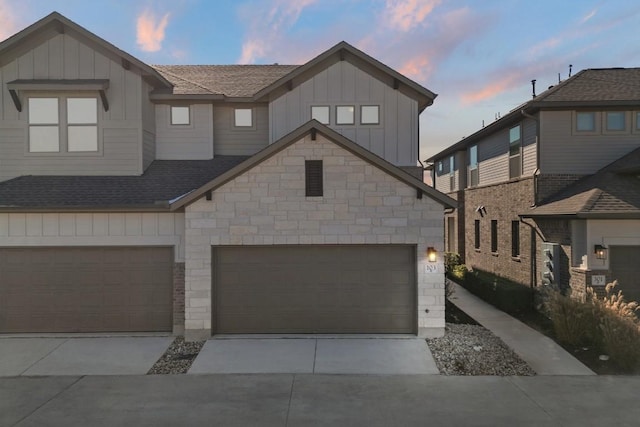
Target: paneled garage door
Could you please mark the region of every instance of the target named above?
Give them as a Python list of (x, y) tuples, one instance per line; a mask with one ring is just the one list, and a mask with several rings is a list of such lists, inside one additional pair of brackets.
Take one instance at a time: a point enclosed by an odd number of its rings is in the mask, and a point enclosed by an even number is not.
[(99, 247), (57, 248), (2, 248), (0, 252), (0, 332), (8, 333), (25, 332), (119, 332), (142, 331), (172, 331), (173, 248), (125, 247)]
[(610, 268), (612, 272), (612, 277), (618, 280), (619, 284), (617, 289), (622, 290), (624, 296), (627, 301), (636, 301), (640, 302), (640, 246), (612, 246), (610, 250)]
[(414, 333), (416, 329), (416, 260), (414, 247), (407, 245), (328, 245), (314, 246), (296, 245), (292, 246), (250, 246), (213, 248), (214, 311), (212, 320), (214, 333)]

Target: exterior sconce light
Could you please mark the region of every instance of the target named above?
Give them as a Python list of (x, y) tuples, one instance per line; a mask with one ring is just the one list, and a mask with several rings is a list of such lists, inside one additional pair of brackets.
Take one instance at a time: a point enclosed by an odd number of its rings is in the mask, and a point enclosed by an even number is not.
[(428, 247), (427, 250), (427, 260), (430, 262), (436, 262), (437, 260), (437, 252), (435, 248), (433, 247)]
[(594, 246), (594, 252), (596, 256), (597, 259), (600, 259), (605, 260), (607, 257), (607, 248), (604, 246), (599, 244)]

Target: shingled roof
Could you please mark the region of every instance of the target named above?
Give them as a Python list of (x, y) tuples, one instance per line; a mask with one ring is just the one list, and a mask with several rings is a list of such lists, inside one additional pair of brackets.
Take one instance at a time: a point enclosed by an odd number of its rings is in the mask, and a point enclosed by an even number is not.
[(520, 215), (524, 217), (561, 216), (574, 216), (584, 218), (640, 218), (640, 147), (602, 169), (594, 174), (584, 178), (569, 186), (544, 201), (530, 212)]
[(534, 98), (517, 107), (501, 118), (427, 159), (429, 163), (464, 149), (485, 137), (497, 131), (505, 128), (521, 120), (524, 112), (530, 114), (544, 108), (588, 107), (611, 106), (617, 105), (621, 106), (640, 105), (640, 68), (608, 68), (604, 69), (586, 69), (543, 92)]
[(174, 85), (173, 94), (180, 95), (206, 95), (211, 94), (229, 97), (250, 97), (262, 89), (268, 86), (297, 68), (299, 65), (275, 65), (153, 65), (153, 68)]
[(155, 160), (142, 176), (24, 176), (0, 183), (0, 211), (24, 210), (130, 210), (134, 209), (147, 210), (169, 210), (169, 203), (198, 188), (249, 158), (245, 156), (217, 156), (211, 160)]

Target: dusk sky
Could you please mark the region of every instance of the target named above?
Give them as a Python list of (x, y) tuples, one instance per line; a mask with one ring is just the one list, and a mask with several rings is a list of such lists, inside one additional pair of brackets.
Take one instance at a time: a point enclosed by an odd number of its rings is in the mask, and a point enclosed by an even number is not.
[(487, 124), (531, 98), (531, 79), (537, 79), (537, 93), (569, 76), (569, 64), (573, 64), (573, 74), (584, 68), (640, 67), (640, 1), (636, 0), (240, 0), (168, 0), (146, 1), (124, 0), (0, 0), (0, 41), (55, 10), (141, 60), (151, 64), (302, 64), (343, 39), (438, 94), (434, 104), (422, 113), (420, 123), (422, 160), (481, 128), (483, 119)]

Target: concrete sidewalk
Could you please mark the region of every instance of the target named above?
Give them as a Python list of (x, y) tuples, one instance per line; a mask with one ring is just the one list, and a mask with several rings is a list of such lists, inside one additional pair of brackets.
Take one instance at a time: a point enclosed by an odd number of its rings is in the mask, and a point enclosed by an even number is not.
[(573, 376), (495, 377), (451, 377), (435, 375), (325, 375), (291, 374), (227, 375), (90, 376), (84, 377), (13, 377), (0, 380), (0, 426), (107, 426), (124, 425), (147, 426), (192, 426), (211, 425), (234, 426), (413, 426), (622, 426), (637, 426), (640, 412), (637, 400), (640, 377)]
[(455, 291), (449, 300), (476, 321), (499, 337), (508, 346), (512, 349), (539, 375), (596, 375), (588, 368), (551, 339), (482, 300), (469, 292), (461, 286), (454, 284)]

